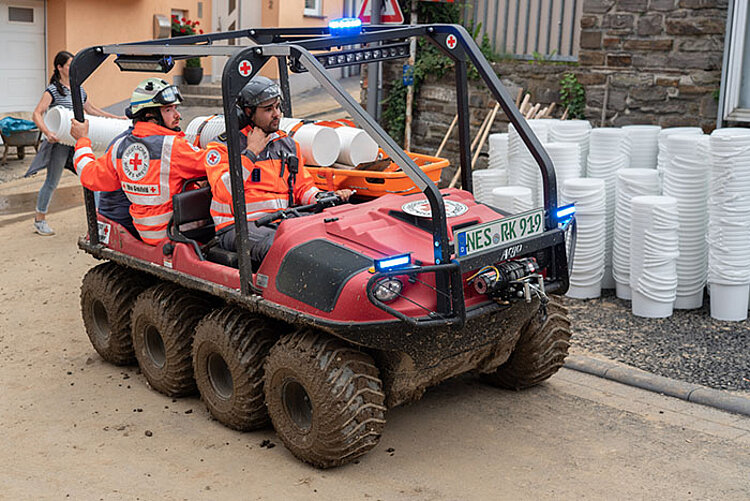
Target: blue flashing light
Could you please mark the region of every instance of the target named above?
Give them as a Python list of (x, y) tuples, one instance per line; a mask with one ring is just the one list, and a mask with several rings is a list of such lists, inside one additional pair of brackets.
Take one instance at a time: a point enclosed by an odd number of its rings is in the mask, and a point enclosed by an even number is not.
[(411, 257), (410, 253), (409, 253), (374, 260), (375, 270), (379, 272), (408, 267), (411, 265)]
[(341, 18), (330, 21), (328, 25), (329, 29), (329, 33), (333, 36), (352, 36), (360, 34), (362, 29), (362, 21), (358, 18)]
[(574, 216), (575, 214), (575, 204), (571, 204), (566, 206), (560, 207), (557, 210), (556, 215), (558, 222), (564, 221)]

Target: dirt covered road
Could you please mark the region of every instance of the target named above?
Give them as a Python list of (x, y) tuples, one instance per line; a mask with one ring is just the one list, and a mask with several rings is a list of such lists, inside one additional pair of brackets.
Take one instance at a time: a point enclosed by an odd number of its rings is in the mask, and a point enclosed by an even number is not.
[(0, 437), (0, 500), (76, 499), (207, 500), (221, 499), (476, 500), (517, 499), (750, 499), (750, 420), (565, 370), (544, 385), (522, 393), (500, 391), (462, 377), (432, 390), (418, 403), (390, 411), (381, 444), (355, 464), (320, 472), (295, 460), (270, 429), (251, 433), (233, 432), (212, 421), (198, 397), (172, 400), (149, 389), (135, 367), (119, 368), (104, 363), (91, 348), (80, 319), (79, 288), (82, 275), (97, 262), (76, 248), (76, 239), (84, 230), (84, 213), (79, 204), (75, 178), (66, 173), (56, 207), (48, 219), (58, 235), (45, 239), (32, 233), (27, 199), (35, 194), (41, 179), (19, 180), (0, 185)]

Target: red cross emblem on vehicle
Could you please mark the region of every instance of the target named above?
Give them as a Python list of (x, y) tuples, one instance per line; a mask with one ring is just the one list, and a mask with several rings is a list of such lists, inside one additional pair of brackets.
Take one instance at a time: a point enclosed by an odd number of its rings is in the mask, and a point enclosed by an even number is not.
[(456, 47), (457, 43), (457, 41), (456, 37), (452, 34), (449, 34), (446, 40), (446, 44), (448, 48), (452, 50)]
[(136, 153), (130, 161), (130, 165), (132, 166), (134, 171), (137, 171), (139, 166), (142, 165), (142, 160), (138, 158), (138, 153)]
[(246, 77), (252, 72), (252, 65), (246, 60), (242, 60), (239, 64), (238, 68), (241, 76)]

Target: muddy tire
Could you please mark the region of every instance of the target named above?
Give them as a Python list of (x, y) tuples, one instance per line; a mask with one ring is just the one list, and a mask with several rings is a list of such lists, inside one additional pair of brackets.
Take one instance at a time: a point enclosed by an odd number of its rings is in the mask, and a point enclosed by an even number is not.
[(117, 365), (125, 365), (132, 364), (136, 361), (131, 338), (131, 311), (137, 296), (153, 282), (150, 277), (107, 261), (89, 270), (83, 278), (80, 297), (83, 322), (88, 336), (94, 348), (105, 361)]
[(151, 386), (158, 391), (169, 396), (181, 396), (195, 393), (197, 387), (193, 376), (192, 355), (192, 345), (195, 328), (200, 320), (210, 311), (211, 307), (207, 299), (187, 289), (168, 283), (161, 283), (148, 289), (138, 296), (132, 310), (132, 332), (135, 354), (142, 372)]
[(298, 458), (319, 468), (327, 468), (342, 465), (364, 454), (377, 445), (385, 423), (384, 395), (378, 373), (371, 357), (348, 346), (341, 341), (323, 334), (304, 329), (283, 337), (271, 350), (265, 365), (265, 388), (268, 411), (276, 432), (289, 450)]
[(520, 390), (534, 386), (549, 378), (561, 368), (568, 353), (569, 341), (571, 336), (570, 323), (567, 310), (561, 303), (560, 299), (551, 295), (546, 308), (546, 317), (543, 313), (543, 309), (529, 321), (522, 331), (519, 341), (507, 362), (497, 368), (495, 372), (484, 375), (484, 379), (492, 385), (507, 389)]
[(261, 428), (267, 425), (269, 421), (263, 394), (263, 366), (270, 349), (278, 338), (277, 326), (270, 321), (237, 308), (228, 307), (212, 313), (203, 319), (197, 327), (193, 344), (193, 364), (196, 382), (201, 395), (213, 417), (223, 424), (236, 430), (245, 431)]

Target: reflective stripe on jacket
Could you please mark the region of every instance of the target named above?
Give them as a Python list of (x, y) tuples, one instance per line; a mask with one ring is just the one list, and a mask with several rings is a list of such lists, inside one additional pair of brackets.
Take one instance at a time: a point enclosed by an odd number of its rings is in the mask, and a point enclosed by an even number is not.
[[(299, 159), (299, 170), (297, 174), (293, 192), (294, 205), (306, 205), (314, 202), (316, 194), (320, 191), (314, 184), (313, 178), (304, 167), (304, 161), (298, 144), (283, 132), (279, 131), (274, 134), (264, 150), (257, 156), (247, 149), (242, 154), (242, 171), (245, 193), (245, 205), (248, 221), (256, 220), (266, 214), (288, 206), (288, 184), (289, 172), (286, 166), (281, 176), (281, 154), (294, 155)], [(228, 160), (228, 152), (225, 145), (212, 143), (208, 145), (206, 157), (206, 171), (212, 190), (211, 214), (218, 230), (234, 222), (231, 185)]]
[(121, 188), (132, 204), (130, 210), (134, 224), (145, 243), (155, 245), (166, 236), (167, 225), (172, 215), (172, 195), (181, 192), (185, 180), (205, 176), (204, 159), (206, 151), (194, 147), (185, 140), (183, 132), (176, 132), (149, 122), (137, 122), (131, 133), (117, 139), (102, 157), (96, 159), (91, 148), (91, 141), (85, 137), (77, 140), (74, 158), (74, 164), (82, 184), (89, 189), (97, 191), (113, 191)]

